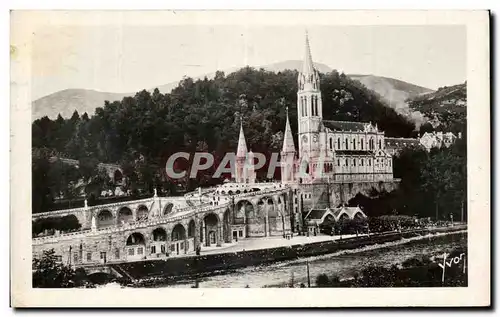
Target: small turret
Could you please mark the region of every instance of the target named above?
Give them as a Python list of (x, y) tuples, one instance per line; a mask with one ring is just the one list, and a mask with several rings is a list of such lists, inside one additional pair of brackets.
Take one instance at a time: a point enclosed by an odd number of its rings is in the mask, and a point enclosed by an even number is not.
[(295, 153), (295, 147), (292, 133), (289, 121), (288, 110), (288, 106), (286, 109), (286, 124), (283, 143), (282, 153)]
[(247, 147), (245, 138), (241, 119), (240, 120), (240, 130), (238, 144), (236, 156), (239, 158), (245, 158), (247, 153)]

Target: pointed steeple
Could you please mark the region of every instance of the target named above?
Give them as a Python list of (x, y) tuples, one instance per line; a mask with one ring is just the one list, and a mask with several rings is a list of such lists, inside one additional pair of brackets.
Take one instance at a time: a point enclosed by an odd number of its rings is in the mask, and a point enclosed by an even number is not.
[(294, 144), (293, 137), (289, 121), (288, 110), (288, 106), (286, 109), (286, 126), (284, 136), (282, 153), (293, 153), (295, 152), (295, 148)]
[(313, 63), (312, 56), (309, 43), (308, 33), (306, 31), (305, 52), (302, 69), (298, 76), (298, 81), (299, 91), (315, 90), (319, 90), (319, 75), (315, 68)]
[(240, 128), (239, 139), (238, 143), (237, 152), (236, 156), (242, 158), (246, 157), (247, 151), (247, 147), (245, 138), (243, 130), (242, 122), (242, 118), (240, 115)]
[(303, 63), (302, 74), (306, 75), (314, 74), (314, 65), (312, 59), (308, 35), (307, 31), (306, 30), (305, 52), (304, 59)]

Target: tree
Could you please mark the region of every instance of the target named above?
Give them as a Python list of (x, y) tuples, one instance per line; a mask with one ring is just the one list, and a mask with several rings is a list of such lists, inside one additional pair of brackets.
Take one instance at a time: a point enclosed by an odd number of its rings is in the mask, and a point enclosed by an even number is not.
[(459, 182), (463, 179), (460, 174), (460, 162), (449, 149), (432, 152), (429, 160), (425, 166), (424, 165), (421, 172), (422, 182), (422, 189), (430, 196), (434, 197), (435, 215), (435, 219), (443, 218), (439, 213), (440, 206), (445, 205), (451, 206), (456, 205), (454, 202), (457, 197), (461, 195), (463, 186)]
[(75, 277), (75, 273), (70, 267), (58, 262), (54, 249), (43, 251), (43, 255), (41, 259), (33, 258), (32, 267), (32, 284), (34, 288), (70, 288), (75, 286), (74, 277)]
[(427, 122), (421, 125), (419, 130), (421, 135), (422, 135), (427, 132), (431, 133), (435, 130), (431, 123)]

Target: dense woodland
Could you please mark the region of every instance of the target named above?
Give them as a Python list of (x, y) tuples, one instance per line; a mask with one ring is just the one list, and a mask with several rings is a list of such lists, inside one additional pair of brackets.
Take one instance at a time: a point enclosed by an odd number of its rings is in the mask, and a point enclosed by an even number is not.
[[(144, 90), (131, 97), (126, 97), (121, 101), (107, 102), (92, 115), (74, 113), (71, 118), (65, 119), (59, 116), (55, 121), (45, 117), (32, 122), (32, 134), (33, 212), (48, 211), (56, 198), (76, 199), (84, 190), (86, 197), (97, 197), (101, 191), (111, 186), (111, 181), (106, 173), (96, 168), (99, 162), (120, 164), (123, 168), (126, 180), (125, 190), (131, 190), (136, 196), (142, 192), (151, 193), (155, 187), (161, 192), (175, 193), (179, 186), (189, 191), (199, 186), (213, 185), (223, 180), (210, 178), (225, 153), (236, 151), (241, 116), (247, 143), (252, 151), (268, 155), (281, 149), (286, 116), (288, 106), (291, 126), (296, 138), (297, 126), (296, 98), (297, 86), (297, 71), (287, 71), (276, 73), (246, 67), (227, 76), (222, 72), (217, 72), (215, 78), (194, 81), (186, 77), (171, 93), (163, 94), (156, 89), (152, 94)], [(413, 137), (418, 134), (413, 123), (385, 105), (381, 97), (358, 82), (334, 71), (327, 74), (321, 74), (321, 85), (324, 119), (372, 122), (385, 132), (386, 136), (401, 137)], [(428, 154), (418, 150), (409, 150), (402, 155), (399, 170), (395, 161), (395, 177), (403, 177), (403, 196), (411, 192), (411, 207), (398, 205), (409, 214), (420, 208), (421, 198), (439, 197), (439, 206), (448, 204), (446, 181), (465, 178), (465, 155), (465, 145), (460, 148)], [(167, 158), (172, 154), (180, 151), (191, 153), (203, 151), (212, 153), (216, 159), (216, 165), (204, 173), (198, 173), (198, 179), (169, 180), (164, 174), (164, 168)], [(66, 157), (79, 160), (80, 168), (59, 162), (50, 163), (50, 156)], [(444, 180), (434, 187), (428, 181), (436, 178), (440, 172)], [(192, 163), (178, 160), (178, 167), (188, 170)], [(267, 165), (257, 175), (260, 180), (265, 180)], [(429, 214), (426, 208), (420, 215)], [(280, 178), (278, 169), (274, 178)], [(409, 170), (404, 167), (413, 165)]]

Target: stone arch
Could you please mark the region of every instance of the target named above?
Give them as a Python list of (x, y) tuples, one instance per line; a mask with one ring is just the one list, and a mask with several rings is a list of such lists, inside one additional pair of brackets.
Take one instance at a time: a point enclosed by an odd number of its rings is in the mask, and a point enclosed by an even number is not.
[(115, 225), (115, 221), (112, 212), (106, 209), (105, 210), (101, 210), (97, 215), (96, 220), (96, 224), (97, 228), (102, 228), (109, 227)]
[(342, 212), (338, 215), (337, 220), (338, 221), (340, 222), (345, 221), (350, 219), (350, 218), (348, 214), (344, 212)]
[(238, 201), (235, 206), (236, 210), (235, 217), (237, 221), (242, 223), (244, 222), (244, 218), (249, 216), (254, 217), (254, 208), (253, 204), (249, 201), (245, 199)]
[(163, 215), (165, 216), (171, 213), (174, 205), (172, 203), (168, 203), (163, 210)]
[(204, 225), (204, 236), (205, 246), (209, 246), (213, 244), (220, 245), (220, 220), (217, 214), (213, 213), (207, 213), (203, 219)]
[(188, 230), (187, 237), (189, 238), (193, 238), (195, 235), (196, 225), (195, 227), (195, 222), (192, 218), (189, 222), (188, 226)]
[(173, 228), (171, 234), (171, 236), (170, 253), (178, 255), (182, 253), (187, 253), (188, 248), (186, 230), (183, 224), (179, 223), (177, 223)]
[(129, 235), (126, 241), (125, 251), (127, 259), (138, 260), (145, 258), (146, 244), (146, 240), (143, 234), (139, 232), (134, 232)]
[(166, 241), (167, 239), (167, 233), (165, 229), (161, 227), (158, 227), (152, 231), (153, 241)]
[(135, 221), (134, 220), (134, 218), (133, 213), (131, 209), (125, 206), (126, 207), (122, 207), (118, 212), (117, 218), (118, 224), (123, 224), (131, 222)]
[(326, 234), (331, 234), (333, 229), (335, 225), (335, 218), (330, 212), (329, 214), (325, 216), (322, 222), (319, 226), (320, 232), (322, 232)]
[(182, 241), (186, 239), (186, 231), (183, 225), (179, 223), (177, 224), (176, 224), (172, 230), (171, 237), (171, 241)]
[(143, 234), (138, 232), (135, 232), (131, 234), (127, 237), (126, 244), (128, 246), (141, 245), (145, 245), (145, 238)]
[(229, 190), (228, 193), (228, 195), (233, 195), (233, 191), (231, 190)]
[(332, 214), (328, 214), (324, 219), (322, 223), (322, 224), (327, 225), (333, 225), (335, 222), (335, 218)]
[(143, 221), (148, 219), (149, 210), (148, 209), (145, 205), (141, 205), (137, 208), (136, 215), (136, 221)]
[(116, 169), (113, 174), (113, 180), (115, 184), (117, 184), (122, 183), (123, 179), (123, 173), (120, 171), (122, 170)]

